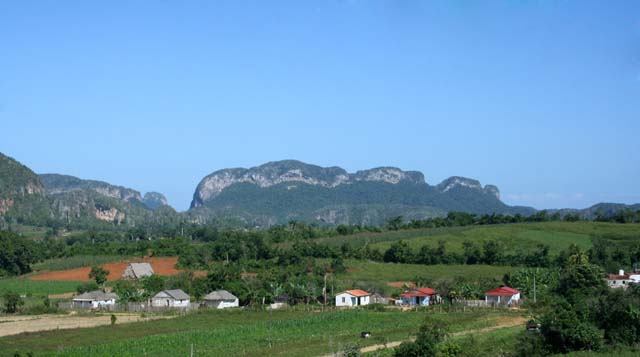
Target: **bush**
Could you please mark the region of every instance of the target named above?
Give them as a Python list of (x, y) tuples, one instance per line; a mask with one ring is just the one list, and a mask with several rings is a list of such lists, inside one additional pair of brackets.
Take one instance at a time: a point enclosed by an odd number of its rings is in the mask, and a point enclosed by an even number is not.
[(76, 289), (77, 293), (80, 294), (87, 292), (98, 290), (99, 288), (98, 284), (94, 281), (89, 282), (79, 285)]
[(24, 302), (20, 296), (20, 295), (14, 292), (6, 292), (3, 296), (3, 298), (5, 306), (4, 311), (7, 313), (14, 313), (18, 312), (19, 307), (25, 304), (24, 303)]
[(550, 354), (547, 347), (546, 343), (542, 335), (537, 331), (524, 331), (517, 336), (516, 351), (518, 356), (525, 357), (539, 357), (546, 356)]

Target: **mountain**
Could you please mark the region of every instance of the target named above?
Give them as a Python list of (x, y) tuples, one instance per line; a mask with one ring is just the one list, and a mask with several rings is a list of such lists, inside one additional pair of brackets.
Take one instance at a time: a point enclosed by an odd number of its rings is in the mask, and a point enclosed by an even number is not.
[(599, 203), (584, 209), (575, 209), (569, 208), (554, 210), (548, 210), (549, 214), (559, 213), (563, 217), (568, 214), (575, 214), (584, 219), (591, 220), (595, 219), (599, 216), (610, 217), (621, 211), (630, 210), (635, 212), (640, 210), (640, 204), (634, 204), (630, 205), (618, 203)]
[(444, 215), (449, 211), (462, 211), (480, 214), (491, 213), (530, 214), (536, 211), (525, 207), (510, 207), (501, 202), (498, 187), (491, 185), (482, 186), (477, 180), (454, 176), (434, 186), (427, 184), (422, 173), (415, 171), (406, 171), (393, 167), (382, 167), (350, 173), (339, 167), (322, 167), (292, 160), (265, 163), (259, 167), (225, 169), (217, 171), (203, 178), (196, 188), (188, 215), (195, 222), (227, 221), (238, 224), (262, 226), (298, 220), (328, 224), (380, 224), (392, 217), (401, 215), (408, 219), (416, 219)]
[(0, 229), (7, 220), (14, 220), (23, 223), (32, 223), (44, 221), (48, 219), (50, 215), (48, 204), (45, 195), (45, 190), (37, 175), (30, 169), (12, 158), (0, 153)]
[(166, 198), (161, 193), (149, 192), (143, 196), (136, 190), (95, 180), (85, 180), (72, 176), (56, 174), (46, 174), (38, 175), (14, 159), (0, 153), (0, 229), (5, 228), (8, 224), (17, 223), (41, 226), (58, 226), (62, 224), (77, 228), (99, 227), (104, 228), (119, 226), (127, 227), (140, 226), (160, 226), (170, 224), (175, 224), (181, 220), (181, 215), (168, 205)]
[(177, 220), (177, 214), (167, 203), (166, 199), (163, 195), (154, 192), (148, 193), (143, 197), (138, 191), (121, 186), (114, 185), (101, 181), (81, 179), (73, 176), (54, 174), (40, 174), (39, 178), (45, 188), (45, 192), (51, 203), (52, 213), (56, 219), (69, 222), (78, 222), (82, 225), (87, 225), (96, 220), (111, 223), (116, 225), (125, 224), (132, 226), (158, 223), (158, 218), (156, 212), (163, 213), (163, 219)]

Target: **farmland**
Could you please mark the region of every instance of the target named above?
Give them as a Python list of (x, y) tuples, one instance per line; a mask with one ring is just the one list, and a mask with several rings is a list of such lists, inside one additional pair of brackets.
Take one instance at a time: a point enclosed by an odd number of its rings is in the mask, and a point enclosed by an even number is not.
[(473, 241), (480, 242), (491, 239), (498, 239), (512, 251), (526, 251), (534, 248), (539, 244), (544, 244), (550, 246), (550, 253), (555, 254), (573, 244), (585, 249), (590, 247), (594, 238), (602, 238), (621, 241), (632, 241), (640, 239), (640, 224), (629, 224), (623, 225), (600, 222), (542, 222), (540, 223), (525, 223), (479, 226), (454, 227), (388, 231), (378, 233), (366, 232), (353, 235), (322, 238), (317, 238), (315, 242), (338, 246), (347, 243), (356, 246), (369, 245), (373, 248), (385, 250), (394, 242), (402, 240), (408, 243), (410, 247), (416, 249), (425, 244), (435, 246), (439, 240), (443, 240), (448, 251), (461, 253), (463, 241)]
[[(271, 316), (267, 311), (214, 311), (202, 312), (173, 319), (108, 326), (87, 329), (51, 331), (18, 335), (10, 338), (0, 338), (0, 350), (10, 353), (14, 351), (31, 351), (39, 355), (53, 354), (57, 351), (64, 351), (59, 355), (72, 356), (142, 355), (147, 354), (163, 356), (186, 355), (193, 343), (195, 355), (213, 355), (217, 354), (248, 355), (278, 354), (287, 355), (315, 355), (339, 351), (347, 343), (374, 344), (405, 339), (414, 332), (425, 317), (425, 312), (414, 312), (357, 310), (321, 312), (283, 310), (273, 311)], [(498, 310), (494, 311), (454, 312), (449, 313), (432, 311), (429, 315), (448, 324), (451, 332), (479, 329), (494, 325), (498, 320), (518, 317), (522, 314)], [(366, 340), (359, 339), (359, 331), (372, 331), (373, 338)]]

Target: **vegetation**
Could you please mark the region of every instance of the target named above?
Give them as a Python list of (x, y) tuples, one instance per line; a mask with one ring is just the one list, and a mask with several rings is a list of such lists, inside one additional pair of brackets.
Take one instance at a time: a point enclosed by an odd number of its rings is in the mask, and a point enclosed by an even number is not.
[[(425, 318), (425, 312), (402, 312), (395, 310), (379, 312), (367, 310), (333, 311), (322, 313), (306, 311), (278, 310), (272, 312), (262, 311), (206, 311), (170, 319), (85, 329), (50, 331), (0, 338), (0, 354), (11, 354), (16, 351), (24, 353), (31, 352), (36, 355), (95, 356), (120, 355), (126, 356), (143, 355), (173, 356), (187, 354), (193, 343), (194, 355), (242, 354), (253, 355), (263, 354), (302, 355), (318, 355), (341, 351), (345, 345), (357, 343), (362, 346), (379, 343), (381, 337), (390, 341), (406, 339)], [(500, 311), (476, 311), (442, 313), (435, 311), (427, 312), (436, 321), (448, 323), (451, 332), (488, 327), (501, 318), (519, 315)], [(371, 331), (373, 338), (364, 340), (359, 337), (361, 331)]]

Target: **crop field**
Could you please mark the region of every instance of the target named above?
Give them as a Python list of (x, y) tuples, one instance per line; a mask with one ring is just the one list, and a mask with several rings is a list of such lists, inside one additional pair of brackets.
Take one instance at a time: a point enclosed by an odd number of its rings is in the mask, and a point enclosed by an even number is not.
[(384, 251), (394, 242), (402, 240), (408, 243), (412, 248), (417, 249), (426, 244), (435, 247), (440, 240), (445, 241), (447, 250), (451, 252), (462, 252), (462, 242), (467, 241), (480, 242), (493, 239), (499, 240), (510, 252), (526, 251), (534, 248), (539, 244), (549, 245), (551, 254), (556, 254), (570, 245), (575, 244), (584, 249), (591, 247), (593, 238), (602, 238), (629, 242), (640, 240), (640, 224), (629, 224), (623, 225), (611, 223), (589, 222), (545, 222), (543, 223), (530, 223), (442, 228), (408, 230), (377, 233), (361, 233), (349, 236), (328, 237), (315, 239), (316, 242), (337, 246), (347, 243), (357, 246), (366, 244)]
[[(90, 281), (89, 274), (91, 265), (73, 269), (42, 272), (30, 275), (30, 280), (36, 280), (47, 281), (51, 280), (56, 281)], [(133, 259), (130, 261), (141, 262), (149, 262), (157, 275), (176, 275), (183, 271), (174, 268), (178, 261), (178, 257), (154, 257), (152, 258)], [(108, 281), (114, 281), (120, 279), (129, 261), (118, 261), (120, 262), (102, 264), (103, 268), (109, 271)]]
[(44, 271), (65, 270), (90, 266), (98, 264), (103, 264), (122, 261), (133, 258), (128, 256), (106, 255), (79, 255), (62, 258), (50, 259), (33, 265), (32, 268), (35, 271)]
[[(23, 334), (0, 339), (0, 350), (5, 354), (11, 354), (17, 351), (34, 353), (38, 355), (90, 356), (133, 356), (144, 355), (165, 356), (188, 355), (192, 345), (196, 356), (228, 354), (233, 355), (250, 355), (279, 354), (292, 356), (324, 354), (339, 351), (347, 343), (376, 344), (405, 339), (415, 332), (427, 314), (446, 322), (453, 333), (466, 330), (486, 328), (507, 317), (517, 317), (521, 314), (502, 310), (493, 310), (441, 313), (433, 311), (403, 312), (394, 309), (380, 312), (365, 309), (357, 310), (320, 312), (283, 310), (270, 313), (265, 311), (212, 311), (196, 313), (168, 320), (160, 320), (83, 329), (50, 331)], [(360, 331), (371, 331), (373, 338), (365, 340), (359, 338)]]
[(83, 283), (79, 281), (37, 281), (31, 280), (25, 277), (18, 278), (8, 278), (0, 279), (0, 294), (4, 291), (11, 291), (28, 296), (37, 296), (42, 297), (53, 294), (61, 294), (75, 291), (78, 285)]

